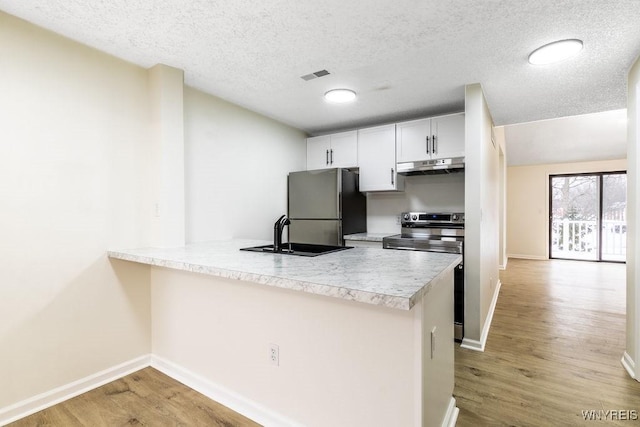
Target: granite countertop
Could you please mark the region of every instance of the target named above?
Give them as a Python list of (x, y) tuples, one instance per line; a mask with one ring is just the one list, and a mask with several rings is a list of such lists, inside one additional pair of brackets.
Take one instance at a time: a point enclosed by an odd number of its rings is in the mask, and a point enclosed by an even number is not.
[(253, 282), (265, 285), (289, 289), (405, 310), (410, 310), (421, 295), (429, 291), (431, 282), (440, 275), (456, 266), (462, 259), (460, 255), (428, 252), (391, 250), (375, 248), (355, 248), (313, 257), (239, 251), (240, 248), (267, 244), (271, 242), (251, 240), (229, 240), (190, 244), (183, 247), (169, 248), (148, 248), (108, 251), (108, 257), (134, 262), (216, 276)]
[(346, 235), (344, 237), (345, 240), (370, 241), (373, 242), (382, 242), (384, 237), (392, 236), (400, 233), (371, 233), (365, 232), (363, 233), (358, 233)]

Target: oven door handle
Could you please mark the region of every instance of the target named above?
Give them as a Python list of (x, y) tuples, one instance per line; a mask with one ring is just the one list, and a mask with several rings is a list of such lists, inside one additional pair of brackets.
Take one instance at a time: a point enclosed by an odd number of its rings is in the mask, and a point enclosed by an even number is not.
[(387, 246), (383, 248), (385, 249), (389, 249), (404, 250), (410, 250), (414, 251), (418, 250), (414, 247), (400, 246)]
[(450, 248), (434, 246), (427, 248), (421, 247), (400, 245), (396, 245), (392, 243), (383, 244), (383, 249), (391, 249), (406, 250), (427, 252), (457, 254), (462, 255), (462, 249), (451, 250)]

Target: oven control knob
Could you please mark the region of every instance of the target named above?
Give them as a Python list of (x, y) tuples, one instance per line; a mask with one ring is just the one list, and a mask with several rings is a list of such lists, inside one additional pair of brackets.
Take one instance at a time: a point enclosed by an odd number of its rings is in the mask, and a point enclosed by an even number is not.
[(459, 217), (457, 214), (453, 214), (452, 216), (452, 220), (455, 221), (456, 221), (460, 218)]
[(413, 216), (412, 214), (412, 220), (416, 221), (418, 218), (418, 216), (414, 214)]
[(410, 219), (410, 214), (406, 213), (403, 215), (403, 219), (406, 221), (409, 221)]

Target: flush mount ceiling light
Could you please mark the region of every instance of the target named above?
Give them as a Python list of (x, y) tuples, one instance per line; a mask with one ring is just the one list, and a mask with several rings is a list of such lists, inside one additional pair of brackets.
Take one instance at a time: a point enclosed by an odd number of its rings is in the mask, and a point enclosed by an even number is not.
[(332, 103), (345, 103), (354, 101), (356, 98), (356, 94), (354, 91), (347, 89), (334, 89), (325, 93), (324, 96), (325, 100)]
[(569, 39), (565, 40), (562, 40), (550, 43), (535, 50), (529, 55), (529, 63), (536, 65), (546, 65), (562, 61), (575, 55), (581, 51), (583, 47), (583, 41), (576, 39)]

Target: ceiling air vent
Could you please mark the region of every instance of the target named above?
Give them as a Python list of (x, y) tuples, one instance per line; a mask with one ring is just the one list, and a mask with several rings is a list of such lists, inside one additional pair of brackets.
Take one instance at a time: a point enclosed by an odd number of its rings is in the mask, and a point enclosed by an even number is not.
[(326, 70), (321, 70), (313, 73), (301, 76), (302, 79), (306, 81), (325, 76), (331, 74)]

